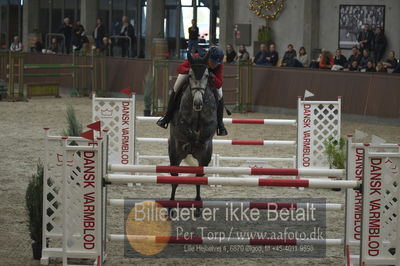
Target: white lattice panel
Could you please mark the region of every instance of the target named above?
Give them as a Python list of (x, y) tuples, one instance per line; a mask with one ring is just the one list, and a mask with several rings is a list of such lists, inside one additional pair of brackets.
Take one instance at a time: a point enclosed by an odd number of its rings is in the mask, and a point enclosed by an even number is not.
[[(63, 145), (64, 141), (61, 136), (48, 136), (48, 130), (45, 130), (45, 137), (44, 175), (43, 186), (43, 245), (42, 258), (59, 257), (59, 252), (55, 251), (54, 248), (62, 249), (63, 219), (63, 187), (63, 168), (64, 164), (63, 151)], [(66, 141), (70, 143), (73, 141), (75, 144), (82, 145), (86, 145), (87, 141), (80, 138), (74, 138), (74, 140)]]
[(298, 138), (297, 163), (299, 168), (329, 168), (329, 166), (325, 152), (324, 142), (331, 137), (338, 139), (340, 138), (341, 116), (341, 100), (335, 101), (303, 101), (299, 98), (298, 103)]
[[(399, 146), (396, 144), (383, 143), (383, 144), (376, 145), (359, 143), (354, 143), (351, 136), (347, 138), (347, 180), (358, 180), (362, 182), (364, 174), (364, 167), (365, 151), (367, 147), (369, 151), (382, 152), (395, 152), (399, 151)], [(362, 209), (362, 195), (361, 191), (353, 190), (346, 190), (346, 215), (345, 246), (358, 246), (361, 238), (361, 227), (362, 219), (361, 215)], [(354, 248), (352, 254), (346, 254), (348, 255), (352, 255), (351, 265), (359, 265), (359, 253), (358, 251), (355, 257), (354, 251), (358, 248)], [(347, 249), (349, 252), (351, 249)]]
[(400, 198), (400, 176), (399, 172), (400, 162), (400, 153), (373, 153), (367, 152), (365, 163), (364, 190), (364, 196), (363, 207), (364, 211), (363, 220), (361, 248), (361, 256), (360, 265), (374, 265), (378, 264), (391, 265), (400, 265), (400, 254), (399, 250), (400, 244), (400, 236), (395, 232), (400, 231), (400, 223), (399, 214), (400, 206), (399, 202)]
[(63, 262), (66, 266), (68, 258), (88, 258), (97, 259), (101, 257), (103, 239), (102, 230), (102, 178), (101, 173), (102, 161), (101, 152), (95, 147), (82, 146), (78, 147), (69, 146), (64, 153), (69, 163), (64, 165), (64, 171), (65, 177), (64, 184), (65, 188), (64, 193), (64, 205), (63, 252)]
[(131, 98), (98, 98), (93, 94), (92, 107), (92, 121), (101, 121), (102, 129), (108, 130), (109, 140), (108, 159), (110, 163), (127, 164), (134, 164), (134, 149), (135, 141), (134, 137), (135, 123), (135, 97), (133, 94)]

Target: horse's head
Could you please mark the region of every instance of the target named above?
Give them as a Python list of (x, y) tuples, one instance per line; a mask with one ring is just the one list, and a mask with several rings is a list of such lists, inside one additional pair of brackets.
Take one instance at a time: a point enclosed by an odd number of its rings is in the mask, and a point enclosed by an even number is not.
[(208, 62), (209, 56), (208, 54), (203, 57), (198, 56), (192, 57), (189, 52), (188, 56), (188, 60), (190, 64), (189, 77), (189, 82), (193, 99), (193, 109), (196, 111), (201, 111), (203, 106), (203, 96), (205, 92), (208, 82), (209, 75), (208, 66)]

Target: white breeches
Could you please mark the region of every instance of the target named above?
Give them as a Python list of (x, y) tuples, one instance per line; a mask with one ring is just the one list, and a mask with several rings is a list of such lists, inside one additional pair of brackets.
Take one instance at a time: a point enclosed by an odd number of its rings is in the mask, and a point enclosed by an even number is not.
[[(181, 90), (183, 86), (188, 80), (188, 74), (178, 74), (178, 76), (173, 89), (175, 93), (176, 93)], [(217, 91), (218, 100), (221, 100), (223, 96), (223, 92), (222, 87), (220, 88), (218, 88)]]

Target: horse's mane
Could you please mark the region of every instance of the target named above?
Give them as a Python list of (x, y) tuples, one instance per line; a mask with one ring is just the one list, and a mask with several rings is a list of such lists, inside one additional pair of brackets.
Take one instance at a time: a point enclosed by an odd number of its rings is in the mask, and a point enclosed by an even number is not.
[(202, 57), (198, 55), (194, 56), (189, 55), (188, 62), (189, 60), (190, 67), (193, 71), (194, 75), (197, 80), (200, 80), (202, 77), (204, 73), (207, 68), (208, 64), (208, 55)]

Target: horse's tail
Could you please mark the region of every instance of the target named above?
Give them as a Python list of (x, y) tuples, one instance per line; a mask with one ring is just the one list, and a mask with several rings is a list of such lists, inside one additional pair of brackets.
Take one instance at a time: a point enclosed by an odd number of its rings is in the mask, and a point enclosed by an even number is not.
[(199, 164), (197, 160), (198, 159), (196, 159), (190, 154), (188, 154), (184, 160), (184, 162), (190, 166), (198, 166)]

